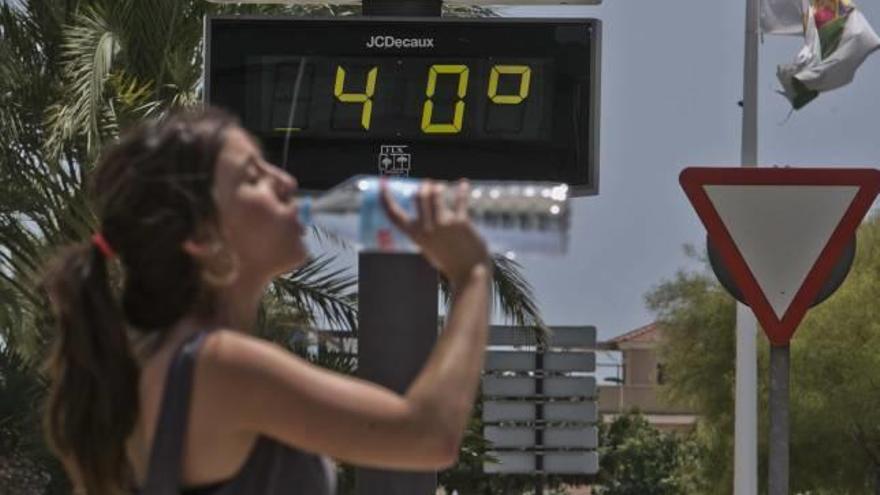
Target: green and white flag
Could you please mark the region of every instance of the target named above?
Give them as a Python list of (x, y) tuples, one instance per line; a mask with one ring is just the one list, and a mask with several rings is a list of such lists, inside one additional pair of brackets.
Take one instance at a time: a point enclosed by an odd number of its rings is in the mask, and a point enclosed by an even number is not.
[(763, 0), (761, 16), (762, 31), (767, 34), (804, 34), (805, 44), (792, 63), (781, 65), (777, 68), (777, 75), (782, 87), (781, 93), (790, 101), (794, 109), (800, 109), (815, 98), (820, 93), (838, 88), (851, 82), (857, 69), (872, 52), (880, 48), (880, 39), (862, 14), (850, 0)]

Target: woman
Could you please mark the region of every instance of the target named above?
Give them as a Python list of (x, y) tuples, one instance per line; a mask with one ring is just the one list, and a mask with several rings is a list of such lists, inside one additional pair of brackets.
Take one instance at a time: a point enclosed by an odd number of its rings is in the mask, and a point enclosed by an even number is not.
[[(259, 299), (272, 278), (301, 265), (307, 257), (294, 199), (296, 179), (265, 161), (251, 136), (228, 116), (214, 109), (151, 122), (129, 133), (104, 154), (93, 179), (100, 227), (91, 240), (68, 248), (54, 261), (44, 283), (61, 331), (48, 363), (52, 384), (46, 415), (48, 437), (79, 492), (94, 495), (131, 491), (153, 494), (326, 494), (333, 489), (323, 455), (357, 465), (404, 470), (437, 470), (453, 465), (475, 396), (487, 335), (490, 268), (486, 248), (467, 219), (466, 186), (462, 186), (454, 209), (447, 207), (440, 186), (428, 185), (420, 189), (418, 217), (410, 218), (384, 194), (384, 204), (394, 222), (418, 244), (426, 257), (451, 283), (453, 298), (445, 330), (421, 373), (403, 396), (373, 384), (318, 368), (272, 344), (252, 336)], [(118, 290), (110, 280), (111, 259), (118, 259), (122, 282)]]

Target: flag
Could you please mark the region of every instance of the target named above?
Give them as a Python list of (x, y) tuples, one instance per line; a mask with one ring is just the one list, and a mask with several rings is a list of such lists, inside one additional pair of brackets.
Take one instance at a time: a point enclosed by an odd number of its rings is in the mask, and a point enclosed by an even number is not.
[(798, 34), (796, 24), (799, 16), (795, 9), (796, 3), (800, 3), (800, 32), (805, 38), (805, 44), (792, 63), (778, 66), (777, 76), (782, 86), (781, 93), (790, 101), (794, 109), (800, 109), (823, 92), (839, 88), (851, 82), (857, 69), (872, 52), (880, 48), (880, 39), (862, 14), (850, 0), (764, 0), (761, 13), (762, 30), (768, 34)]
[(804, 35), (805, 12), (809, 4), (809, 0), (762, 0), (761, 5), (760, 19), (761, 27), (761, 31), (766, 34), (789, 35)]

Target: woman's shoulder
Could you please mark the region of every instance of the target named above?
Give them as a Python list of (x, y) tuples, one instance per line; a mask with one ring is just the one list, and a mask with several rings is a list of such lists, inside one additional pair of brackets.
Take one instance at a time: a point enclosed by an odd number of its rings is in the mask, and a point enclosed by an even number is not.
[(280, 357), (291, 358), (293, 355), (278, 345), (264, 339), (238, 330), (222, 328), (210, 332), (205, 335), (199, 354), (199, 361), (212, 368), (230, 371), (261, 367)]
[(202, 385), (214, 390), (221, 400), (239, 393), (248, 395), (270, 386), (281, 377), (290, 377), (307, 366), (304, 360), (273, 342), (235, 330), (221, 329), (210, 332), (205, 337), (199, 352), (198, 365), (199, 376), (203, 378)]

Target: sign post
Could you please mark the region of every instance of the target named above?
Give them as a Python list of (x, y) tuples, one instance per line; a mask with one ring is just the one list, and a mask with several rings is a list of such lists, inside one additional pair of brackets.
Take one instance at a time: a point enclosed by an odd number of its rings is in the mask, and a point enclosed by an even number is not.
[(680, 183), (708, 232), (710, 240), (719, 253), (739, 292), (752, 310), (771, 343), (769, 470), (768, 491), (770, 495), (789, 494), (789, 345), (794, 333), (808, 310), (815, 302), (880, 190), (880, 171), (869, 169), (745, 168), (687, 168), (681, 173)]
[[(440, 18), (441, 0), (363, 0), (364, 17), (325, 18), (208, 16), (205, 28), (205, 101), (240, 115), (242, 125), (261, 140), (267, 159), (295, 174), (303, 191), (324, 191), (356, 174), (397, 175), (444, 180), (541, 180), (567, 183), (575, 195), (598, 195), (599, 91), (601, 21), (594, 19), (562, 19)], [(359, 374), (402, 393), (421, 368), (437, 336), (437, 274), (420, 255), (359, 254)], [(359, 495), (433, 495), (436, 473), (403, 473), (360, 469), (356, 486)], [(562, 455), (546, 459), (565, 463), (572, 459)], [(574, 0), (594, 4), (600, 0)]]
[[(734, 495), (758, 495), (758, 473), (757, 464), (758, 450), (757, 437), (758, 433), (757, 376), (757, 322), (745, 304), (737, 303), (735, 321), (736, 342), (734, 440)], [(758, 90), (759, 62), (759, 0), (746, 0), (743, 69), (743, 88), (741, 138), (741, 167), (756, 167), (758, 162)]]
[(790, 456), (789, 441), (790, 424), (789, 419), (789, 411), (790, 393), (789, 389), (790, 375), (790, 345), (772, 345), (770, 351), (769, 427), (768, 478), (768, 495), (789, 495), (789, 460)]

